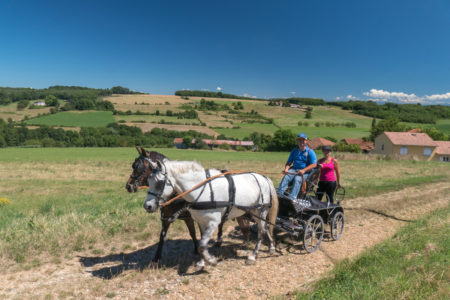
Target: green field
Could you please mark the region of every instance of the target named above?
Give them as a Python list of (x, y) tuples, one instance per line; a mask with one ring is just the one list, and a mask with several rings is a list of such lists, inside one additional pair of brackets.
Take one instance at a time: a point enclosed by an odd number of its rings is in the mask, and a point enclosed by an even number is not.
[(55, 114), (47, 115), (39, 117), (26, 121), (26, 125), (39, 125), (75, 127), (104, 127), (108, 124), (114, 122), (114, 118), (112, 112), (108, 111), (90, 111), (88, 112), (63, 112)]
[[(13, 267), (19, 265), (24, 268), (31, 268), (51, 261), (55, 262), (71, 258), (78, 253), (91, 254), (106, 254), (129, 249), (133, 243), (141, 246), (148, 245), (149, 240), (157, 241), (159, 231), (147, 228), (159, 228), (159, 214), (148, 215), (142, 208), (145, 192), (130, 194), (126, 192), (124, 186), (131, 172), (131, 164), (138, 155), (135, 148), (7, 148), (0, 151), (0, 172), (8, 175), (3, 177), (0, 183), (0, 198), (6, 198), (10, 203), (0, 207), (0, 261), (5, 268)], [(450, 170), (446, 164), (435, 162), (429, 162), (366, 160), (346, 160), (343, 155), (340, 159), (342, 171), (342, 184), (346, 187), (348, 199), (360, 196), (372, 195), (433, 182), (444, 182), (450, 179)], [(283, 167), (289, 153), (281, 153), (155, 149), (172, 159), (200, 161), (206, 168), (214, 168), (238, 171), (254, 171), (266, 174), (278, 185)], [(176, 222), (171, 234), (184, 233), (184, 225), (180, 222)], [(368, 156), (356, 155), (352, 158), (366, 159)], [(370, 169), (370, 177), (366, 171)]]
[(339, 263), (333, 270), (330, 276), (319, 281), (314, 286), (312, 292), (297, 294), (297, 299), (442, 299), (448, 299), (450, 286), (449, 282), (450, 272), (450, 253), (449, 249), (450, 241), (450, 228), (448, 223), (450, 212), (450, 206), (422, 218), (404, 227), (393, 237), (367, 251), (358, 257), (355, 261), (345, 260)]
[(144, 121), (145, 123), (160, 122), (163, 120), (167, 123), (168, 122), (178, 124), (200, 124), (198, 120), (196, 119), (179, 119), (175, 116), (167, 116), (145, 115), (116, 115), (114, 117), (116, 121), (117, 122), (122, 121), (129, 122)]

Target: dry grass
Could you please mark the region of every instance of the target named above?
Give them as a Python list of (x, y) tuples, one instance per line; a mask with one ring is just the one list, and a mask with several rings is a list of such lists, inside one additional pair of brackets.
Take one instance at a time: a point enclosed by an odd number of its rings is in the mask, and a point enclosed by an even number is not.
[[(188, 104), (190, 102), (180, 98), (179, 96), (165, 95), (114, 95), (109, 97), (105, 97), (104, 100), (111, 101), (114, 105), (116, 110), (123, 111), (131, 110), (132, 112), (136, 112), (138, 110), (142, 112), (149, 112), (153, 113), (157, 110), (164, 112), (167, 110), (171, 110), (174, 112), (182, 111), (178, 107), (184, 104)], [(166, 104), (167, 101), (170, 104)]]
[(212, 136), (216, 136), (219, 134), (212, 129), (202, 126), (184, 125), (166, 124), (144, 123), (124, 123), (124, 125), (137, 127), (139, 128), (144, 132), (148, 132), (152, 130), (154, 128), (164, 128), (170, 130), (183, 131), (196, 130), (194, 131), (205, 133)]
[(50, 112), (50, 107), (46, 107), (35, 109), (29, 109), (27, 108), (23, 110), (17, 110), (17, 103), (13, 103), (6, 106), (2, 106), (0, 112), (0, 118), (4, 119), (5, 121), (9, 119), (10, 118), (14, 121), (20, 121), (24, 119), (26, 115), (30, 118), (36, 117), (40, 114), (46, 114)]

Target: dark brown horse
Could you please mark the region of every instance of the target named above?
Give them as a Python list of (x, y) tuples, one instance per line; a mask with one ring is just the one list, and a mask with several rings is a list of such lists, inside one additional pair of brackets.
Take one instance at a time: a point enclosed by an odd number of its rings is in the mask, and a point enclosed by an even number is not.
[[(172, 222), (177, 219), (183, 220), (186, 224), (194, 244), (194, 252), (198, 254), (197, 248), (198, 244), (194, 222), (189, 212), (186, 208), (187, 202), (181, 199), (161, 209), (161, 218), (162, 226), (158, 248), (152, 261), (156, 262), (160, 260), (167, 232)], [(152, 171), (151, 166), (148, 160), (155, 162), (158, 160), (163, 161), (168, 159), (163, 154), (153, 151), (148, 151), (140, 147), (136, 147), (139, 154), (132, 165), (133, 171), (126, 184), (126, 188), (129, 193), (136, 192), (140, 186), (146, 186), (148, 177)], [(245, 239), (249, 240), (249, 225), (248, 220), (244, 217), (239, 217), (237, 220)], [(218, 237), (216, 245), (220, 246), (222, 242), (222, 228), (223, 224), (220, 224), (218, 232)]]

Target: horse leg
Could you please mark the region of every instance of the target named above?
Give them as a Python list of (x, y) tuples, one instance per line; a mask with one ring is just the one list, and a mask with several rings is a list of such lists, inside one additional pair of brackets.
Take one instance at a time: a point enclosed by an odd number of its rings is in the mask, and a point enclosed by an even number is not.
[(239, 217), (237, 217), (237, 221), (244, 238), (245, 241), (249, 241), (250, 239), (250, 227), (249, 222), (247, 218), (243, 216)]
[(160, 238), (157, 250), (153, 259), (152, 258), (152, 262), (156, 262), (160, 261), (163, 247), (164, 243), (166, 239), (166, 235), (171, 223), (170, 222), (166, 220), (162, 220), (162, 227), (160, 235)]
[(218, 226), (218, 233), (217, 240), (214, 246), (219, 248), (219, 246), (220, 248), (223, 241), (222, 234), (223, 236), (223, 226), (224, 222), (221, 222)]
[(270, 244), (270, 250), (273, 246), (274, 249), (273, 242), (273, 240), (270, 235), (269, 230), (268, 231), (266, 227), (266, 223), (264, 220), (266, 219), (268, 211), (262, 211), (264, 212), (260, 212), (260, 218), (262, 219), (257, 219), (258, 229), (258, 236), (256, 245), (254, 250), (252, 254), (249, 255), (247, 261), (245, 262), (249, 265), (253, 265), (258, 255), (259, 250), (262, 240), (263, 235), (266, 234), (268, 235)]
[(189, 218), (184, 219), (184, 221), (189, 231), (189, 233), (193, 241), (194, 245), (194, 252), (195, 254), (199, 254), (198, 251), (198, 242), (196, 238), (196, 235), (195, 224), (192, 218), (189, 217)]
[(210, 265), (214, 266), (217, 265), (217, 259), (209, 254), (208, 249), (208, 243), (212, 235), (220, 223), (221, 221), (220, 214), (218, 220), (212, 220), (205, 224), (203, 223), (199, 223), (199, 227), (201, 228), (202, 235), (201, 239), (199, 243), (199, 248), (200, 254), (202, 258), (196, 265), (196, 270), (201, 270), (205, 266), (205, 262)]

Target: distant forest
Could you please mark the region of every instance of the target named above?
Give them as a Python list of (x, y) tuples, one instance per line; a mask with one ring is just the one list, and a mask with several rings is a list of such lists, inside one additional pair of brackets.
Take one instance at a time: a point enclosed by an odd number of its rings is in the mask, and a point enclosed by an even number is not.
[(403, 122), (426, 123), (435, 124), (437, 119), (450, 119), (450, 106), (434, 105), (407, 104), (385, 103), (380, 105), (372, 101), (353, 101), (351, 100), (347, 102), (330, 102), (327, 104), (339, 106), (345, 110), (350, 110), (354, 113), (376, 118), (387, 119), (396, 118)]
[(115, 123), (108, 124), (106, 127), (82, 127), (80, 132), (69, 130), (58, 129), (47, 126), (41, 126), (35, 129), (30, 129), (24, 126), (18, 126), (12, 122), (6, 122), (0, 118), (0, 148), (5, 147), (25, 146), (28, 147), (131, 147), (137, 145), (144, 145), (154, 147), (173, 147), (173, 140), (175, 137), (206, 138), (212, 138), (211, 136), (191, 130), (186, 132), (171, 131), (166, 129), (154, 128), (151, 132), (143, 133), (140, 128), (122, 125)]
[[(86, 110), (90, 109), (105, 110), (114, 110), (114, 106), (111, 102), (102, 100), (102, 97), (111, 95), (112, 94), (137, 94), (125, 87), (117, 86), (113, 87), (110, 89), (96, 89), (84, 87), (72, 86), (52, 86), (45, 89), (21, 88), (0, 87), (0, 105), (7, 105), (16, 102), (18, 103), (18, 109), (23, 109), (30, 105), (29, 101), (38, 100), (44, 100), (48, 106), (53, 106), (61, 110)], [(56, 100), (62, 100), (66, 101), (65, 105), (59, 108), (59, 102)]]

